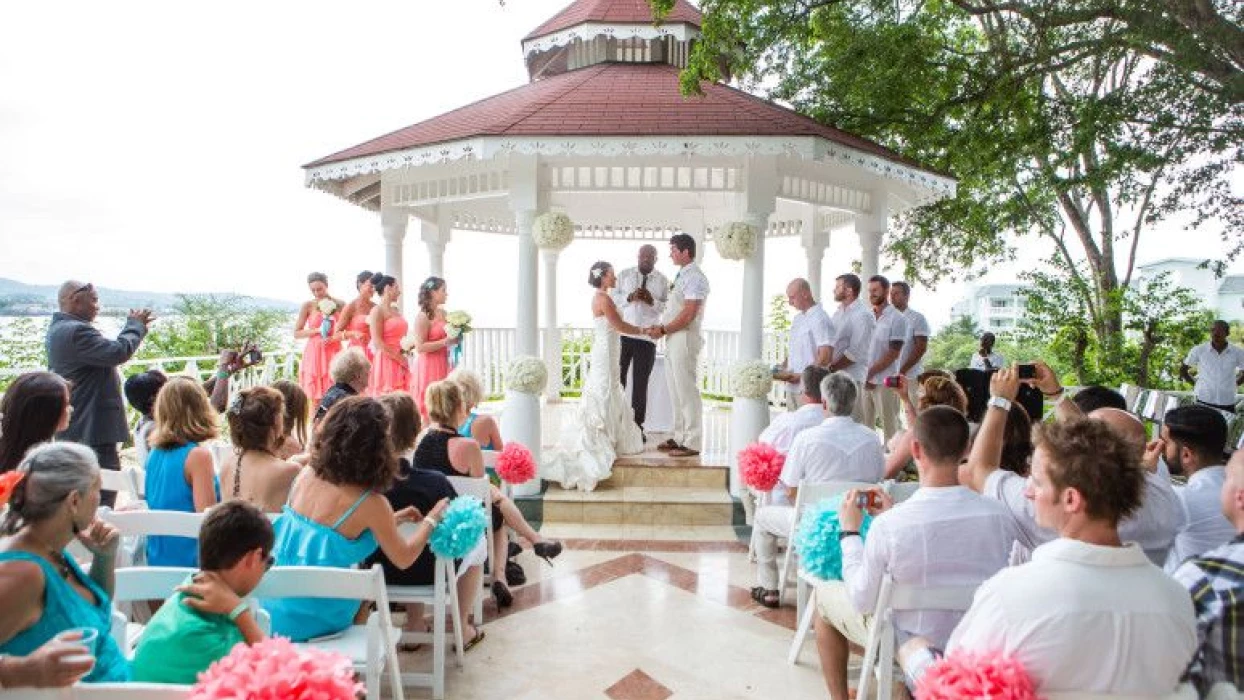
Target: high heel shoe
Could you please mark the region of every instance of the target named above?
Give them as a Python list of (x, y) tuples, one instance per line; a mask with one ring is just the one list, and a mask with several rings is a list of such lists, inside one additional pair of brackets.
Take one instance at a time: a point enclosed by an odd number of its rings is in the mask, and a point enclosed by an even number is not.
[(563, 549), (562, 543), (555, 541), (551, 542), (545, 541), (533, 545), (533, 553), (544, 560), (547, 564), (552, 565), (551, 560), (559, 555)]
[(512, 606), (513, 602), (513, 596), (504, 583), (496, 579), (491, 585), (491, 589), (498, 608), (507, 608)]

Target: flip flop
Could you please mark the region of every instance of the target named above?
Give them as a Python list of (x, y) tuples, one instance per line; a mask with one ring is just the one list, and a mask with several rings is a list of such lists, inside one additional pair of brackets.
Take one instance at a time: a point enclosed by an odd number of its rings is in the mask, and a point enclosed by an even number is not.
[(477, 630), (476, 636), (464, 643), (463, 648), (464, 653), (468, 652), (484, 640), (486, 635), (483, 630)]
[(664, 442), (660, 443), (657, 447), (658, 450), (663, 451), (668, 451), (678, 449), (681, 447), (674, 439), (668, 439)]

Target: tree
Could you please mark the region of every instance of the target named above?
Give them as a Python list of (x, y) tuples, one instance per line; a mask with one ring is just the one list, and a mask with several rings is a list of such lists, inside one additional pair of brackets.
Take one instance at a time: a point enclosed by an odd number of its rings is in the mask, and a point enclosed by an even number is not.
[(286, 344), (287, 338), (282, 332), (290, 323), (290, 315), (284, 311), (255, 308), (246, 297), (233, 295), (197, 294), (178, 294), (173, 316), (153, 326), (140, 347), (137, 355), (138, 359), (214, 355), (226, 349), (238, 349), (248, 342), (256, 342), (261, 349), (276, 349)]
[(773, 296), (770, 301), (767, 325), (770, 331), (779, 334), (789, 331), (791, 323), (788, 302), (785, 294), (778, 294)]
[(930, 339), (928, 349), (923, 363), (926, 369), (943, 369), (952, 371), (968, 366), (972, 354), (978, 348), (980, 332), (974, 320), (968, 316), (962, 316), (957, 318)]

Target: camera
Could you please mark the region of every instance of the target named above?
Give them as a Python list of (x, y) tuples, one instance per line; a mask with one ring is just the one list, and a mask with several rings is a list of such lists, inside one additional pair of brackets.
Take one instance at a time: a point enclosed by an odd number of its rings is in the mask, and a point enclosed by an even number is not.
[(860, 509), (877, 508), (881, 506), (881, 501), (880, 494), (875, 491), (860, 492), (857, 496), (856, 504)]
[(262, 353), (257, 347), (253, 347), (245, 353), (244, 358), (247, 364), (251, 364), (252, 365), (260, 363), (263, 359)]
[(1022, 380), (1027, 379), (1036, 379), (1036, 364), (1020, 364), (1018, 367), (1018, 378)]
[(899, 375), (893, 375), (885, 378), (883, 383), (885, 387), (892, 388), (899, 388), (900, 384), (900, 380)]

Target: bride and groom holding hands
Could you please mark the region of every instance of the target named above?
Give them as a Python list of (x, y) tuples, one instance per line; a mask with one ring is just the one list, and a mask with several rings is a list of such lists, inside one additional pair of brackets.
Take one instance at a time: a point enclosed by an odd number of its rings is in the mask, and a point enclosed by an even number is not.
[[(699, 328), (710, 287), (706, 276), (695, 262), (696, 242), (689, 234), (677, 234), (669, 240), (670, 260), (680, 268), (672, 284), (654, 268), (657, 251), (651, 244), (641, 247), (638, 266), (616, 274), (610, 262), (597, 262), (590, 268), (588, 282), (595, 290), (590, 303), (594, 319), (593, 343), (580, 404), (563, 433), (558, 448), (547, 453), (540, 475), (569, 489), (593, 490), (598, 482), (609, 477), (616, 456), (643, 452), (644, 438), (640, 427), (645, 416), (648, 377), (655, 359), (655, 340), (665, 337), (667, 381), (674, 412), (674, 434), (658, 447), (673, 457), (697, 456), (702, 441), (702, 406), (697, 377), (698, 357), (703, 343)], [(634, 405), (628, 404), (622, 381), (629, 365), (633, 365)]]

